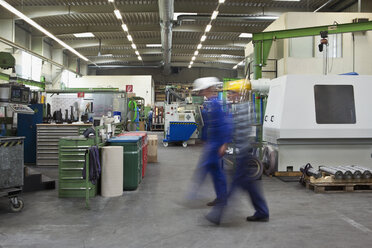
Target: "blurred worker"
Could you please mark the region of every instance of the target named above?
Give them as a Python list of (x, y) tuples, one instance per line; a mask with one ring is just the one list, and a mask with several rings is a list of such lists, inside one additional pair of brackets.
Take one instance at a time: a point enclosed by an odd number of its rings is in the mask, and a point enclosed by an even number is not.
[[(254, 215), (246, 217), (247, 221), (269, 221), (269, 210), (262, 191), (261, 181), (259, 179), (262, 174), (262, 165), (258, 160), (254, 158), (254, 151), (252, 144), (255, 140), (255, 131), (253, 127), (256, 122), (256, 120), (252, 102), (248, 101), (250, 86), (250, 82), (247, 80), (242, 80), (232, 83), (228, 86), (229, 96), (234, 102), (241, 102), (233, 105), (234, 127), (234, 133), (233, 138), (235, 146), (236, 159), (235, 170), (232, 184), (228, 195), (229, 197), (239, 188), (248, 193), (255, 211)], [(210, 221), (216, 224), (219, 224), (224, 210), (224, 206), (215, 206), (212, 210), (206, 217)]]
[(148, 113), (148, 131), (151, 131), (152, 127), (153, 114), (153, 110), (152, 107)]
[(200, 162), (194, 175), (194, 186), (191, 191), (188, 198), (191, 199), (196, 198), (196, 193), (208, 174), (211, 175), (217, 199), (212, 202), (208, 203), (208, 205), (223, 205), (226, 203), (227, 195), (227, 187), (225, 175), (222, 168), (221, 159), (225, 153), (231, 134), (227, 132), (232, 129), (227, 126), (229, 122), (226, 122), (225, 114), (222, 110), (221, 104), (217, 99), (217, 91), (216, 86), (221, 83), (217, 78), (211, 77), (196, 79), (193, 85), (193, 91), (199, 91), (199, 94), (204, 96), (207, 98), (203, 110), (203, 114), (204, 126), (203, 131), (204, 147)]

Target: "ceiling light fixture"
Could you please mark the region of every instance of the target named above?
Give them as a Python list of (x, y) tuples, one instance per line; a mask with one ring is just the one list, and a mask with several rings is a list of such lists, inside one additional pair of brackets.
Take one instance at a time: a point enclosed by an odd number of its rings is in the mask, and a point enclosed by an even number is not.
[(222, 4), (226, 1), (224, 0), (219, 0), (219, 3)]
[(133, 39), (131, 35), (127, 35), (127, 39), (130, 41), (133, 41)]
[(191, 60), (190, 65), (193, 65), (194, 62), (192, 61)]
[(146, 44), (146, 47), (162, 47), (162, 44)]
[(113, 3), (114, 3), (114, 0), (108, 0), (108, 2)]
[(202, 44), (198, 44), (197, 48), (198, 50), (202, 48)]
[(90, 61), (86, 57), (81, 54), (61, 40), (59, 39), (41, 26), (31, 19), (19, 11), (9, 4), (3, 0), (0, 0), (0, 5), (7, 9), (8, 10), (34, 27), (46, 35), (54, 40), (62, 46), (69, 50), (69, 51), (73, 53), (84, 60), (85, 61)]
[(173, 20), (177, 20), (178, 16), (183, 15), (197, 15), (197, 13), (193, 13), (183, 12), (175, 12), (173, 15)]
[(131, 46), (133, 49), (137, 49), (136, 45), (133, 43), (132, 42)]
[(139, 55), (139, 53), (136, 49), (135, 53), (138, 57)]
[(122, 17), (121, 13), (117, 8), (116, 10), (115, 8), (114, 13), (117, 19), (122, 19)]
[(236, 64), (233, 68), (233, 69), (237, 69), (238, 66)]
[(195, 51), (194, 54), (194, 56), (197, 56), (199, 53), (199, 51)]
[(189, 70), (192, 66), (190, 65), (188, 66)]
[(205, 32), (209, 32), (211, 30), (212, 26), (213, 25), (209, 24), (206, 26)]
[(142, 57), (140, 56), (138, 56), (138, 60), (142, 61)]
[(192, 60), (193, 62), (196, 58), (194, 55), (192, 58)]
[(122, 26), (121, 26), (124, 31), (127, 32), (128, 32), (128, 28), (126, 24), (122, 24)]
[(219, 13), (220, 12), (216, 10), (212, 13), (211, 20), (212, 20), (216, 19)]
[(251, 33), (241, 33), (239, 36), (239, 38), (252, 38), (253, 36), (253, 34)]
[(206, 35), (203, 35), (201, 38), (201, 42), (204, 42), (206, 39)]
[(86, 33), (77, 33), (73, 34), (75, 37), (80, 38), (86, 38), (95, 37), (93, 33), (89, 32), (84, 32)]

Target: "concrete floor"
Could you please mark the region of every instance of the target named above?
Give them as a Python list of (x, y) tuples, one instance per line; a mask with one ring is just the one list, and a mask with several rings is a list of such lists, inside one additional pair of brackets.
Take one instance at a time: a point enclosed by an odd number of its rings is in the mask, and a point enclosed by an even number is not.
[[(209, 210), (204, 204), (215, 197), (209, 181), (201, 190), (202, 199), (198, 208), (186, 208), (181, 204), (188, 188), (190, 178), (200, 153), (200, 146), (184, 148), (177, 146), (171, 146), (167, 148), (159, 147), (158, 153), (159, 163), (148, 165), (147, 175), (137, 191), (124, 193), (122, 197), (110, 198), (97, 197), (91, 200), (92, 210), (85, 210), (83, 199), (58, 199), (56, 190), (23, 194), (25, 205), (23, 212), (15, 214), (6, 212), (7, 201), (0, 199), (0, 247), (49, 247), (116, 247), (137, 248), (214, 247), (212, 248), (242, 247), (372, 247), (372, 193), (316, 194), (295, 183), (285, 183), (275, 178), (263, 178), (264, 188), (271, 212), (270, 223), (246, 223), (245, 217), (254, 213), (245, 194), (239, 193), (224, 219), (224, 223), (219, 227), (209, 224), (203, 217)], [(48, 175), (56, 175), (56, 169), (51, 169)]]

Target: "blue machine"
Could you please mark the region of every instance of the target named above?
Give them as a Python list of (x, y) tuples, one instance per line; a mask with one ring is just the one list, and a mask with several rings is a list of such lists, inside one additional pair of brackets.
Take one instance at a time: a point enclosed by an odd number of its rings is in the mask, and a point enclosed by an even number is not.
[(168, 146), (168, 142), (183, 142), (183, 146), (185, 147), (187, 146), (187, 142), (190, 138), (197, 128), (198, 126), (196, 122), (180, 122), (172, 121), (168, 124), (170, 124), (169, 129), (166, 134), (166, 138), (163, 141), (164, 147)]
[(42, 123), (43, 119), (43, 104), (33, 104), (28, 106), (35, 112), (33, 115), (25, 114), (18, 114), (17, 129), (17, 136), (22, 136), (26, 137), (24, 141), (24, 163), (36, 163), (36, 124)]

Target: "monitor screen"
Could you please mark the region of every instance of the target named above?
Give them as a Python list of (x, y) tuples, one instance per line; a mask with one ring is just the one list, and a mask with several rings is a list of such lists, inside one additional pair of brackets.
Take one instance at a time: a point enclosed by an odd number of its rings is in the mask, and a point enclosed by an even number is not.
[(316, 115), (316, 122), (319, 124), (356, 124), (356, 119), (355, 106), (353, 85), (315, 85), (314, 88), (315, 105)]

